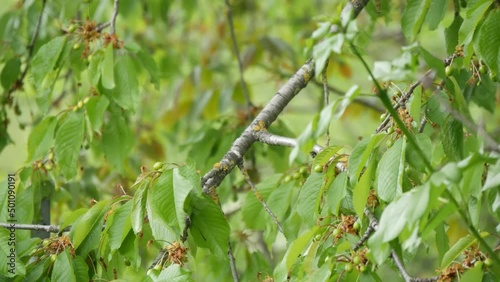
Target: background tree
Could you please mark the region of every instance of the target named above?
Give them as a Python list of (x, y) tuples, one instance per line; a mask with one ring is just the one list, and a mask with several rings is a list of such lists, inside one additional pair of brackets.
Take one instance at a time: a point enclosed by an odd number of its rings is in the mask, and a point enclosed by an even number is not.
[(498, 86), (500, 59), (500, 2), (493, 0), (457, 1), (265, 1), (162, 1), (88, 0), (77, 2), (44, 0), (40, 1), (8, 1), (0, 7), (1, 69), (0, 145), (3, 176), (0, 192), (0, 251), (0, 278), (16, 281), (82, 281), (111, 279), (157, 281), (284, 281), (385, 281), (392, 278), (407, 281), (497, 281), (500, 277), (499, 241), (500, 189)]

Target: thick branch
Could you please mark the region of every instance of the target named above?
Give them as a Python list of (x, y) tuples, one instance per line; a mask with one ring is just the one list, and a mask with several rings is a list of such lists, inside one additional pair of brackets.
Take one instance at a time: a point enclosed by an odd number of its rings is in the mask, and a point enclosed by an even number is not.
[(46, 225), (26, 224), (18, 224), (4, 223), (0, 223), (0, 227), (3, 227), (7, 229), (13, 228), (17, 230), (24, 230), (43, 231), (53, 233), (55, 233), (66, 232), (70, 230), (71, 226), (67, 227), (60, 231), (60, 227), (56, 225)]
[(256, 140), (254, 133), (258, 131), (264, 130), (270, 126), (277, 118), (287, 105), (308, 83), (314, 76), (313, 60), (309, 60), (302, 66), (274, 96), (270, 101), (247, 128), (235, 141), (230, 149), (218, 164), (216, 164), (213, 169), (206, 174), (202, 179), (203, 192), (207, 193), (210, 187), (218, 187), (222, 181), (232, 170), (236, 165), (242, 161), (243, 157), (250, 147)]

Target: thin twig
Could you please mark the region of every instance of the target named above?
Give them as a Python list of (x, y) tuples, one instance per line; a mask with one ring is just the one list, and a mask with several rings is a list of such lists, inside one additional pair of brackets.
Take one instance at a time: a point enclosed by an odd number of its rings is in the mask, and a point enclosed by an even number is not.
[(424, 115), (421, 120), (420, 125), (418, 131), (420, 133), (422, 133), (424, 130), (425, 126), (427, 123), (427, 119), (425, 115)]
[(405, 281), (406, 282), (412, 282), (413, 278), (409, 275), (404, 267), (403, 263), (399, 257), (393, 249), (391, 252), (391, 257), (394, 261), (397, 267), (401, 273)]
[[(323, 92), (324, 98), (324, 107), (327, 107), (329, 104), (329, 100), (328, 85), (327, 76), (328, 60), (326, 60), (326, 63), (322, 73)], [(330, 137), (329, 124), (326, 129), (325, 138), (325, 147), (329, 147)]]
[(243, 163), (241, 162), (238, 166), (243, 175), (245, 179), (245, 180), (251, 188), (255, 195), (255, 196), (263, 206), (266, 211), (271, 217), (277, 226), (279, 230), (282, 234), (284, 234), (284, 230), (276, 216), (271, 210), (260, 193), (256, 188), (254, 184), (251, 180), (248, 174), (248, 173), (244, 167)]
[(244, 74), (243, 76), (244, 70), (243, 65), (241, 60), (238, 45), (236, 40), (236, 36), (234, 30), (233, 20), (232, 13), (232, 8), (229, 2), (229, 0), (225, 0), (226, 7), (227, 11), (226, 10), (227, 19), (230, 31), (231, 39), (232, 39), (233, 47), (238, 64), (240, 77), (240, 82), (242, 89), (243, 95), (246, 101), (248, 109), (249, 111), (252, 106), (248, 91), (246, 84), (244, 80)]
[[(394, 250), (392, 250), (391, 253), (391, 257), (394, 261), (397, 267), (403, 276), (405, 280), (405, 282), (430, 282), (437, 281), (439, 277), (440, 276), (437, 276), (429, 278), (414, 278), (409, 275), (404, 266), (401, 259), (400, 258)], [(370, 227), (374, 229), (375, 231), (378, 227), (378, 220), (372, 212), (367, 208), (365, 208), (364, 213), (367, 217), (368, 218), (370, 223)]]
[(112, 17), (109, 23), (110, 25), (110, 33), (111, 35), (115, 34), (115, 24), (118, 13), (119, 0), (114, 0), (113, 10), (112, 13)]
[[(373, 215), (369, 209), (367, 208), (365, 208), (365, 212), (364, 212), (370, 220), (369, 219), (369, 224), (366, 230), (360, 239), (355, 245), (353, 248), (354, 251), (358, 250), (369, 238), (371, 235), (376, 229), (378, 225), (378, 221), (376, 219), (374, 220), (370, 217)], [(374, 215), (373, 218), (375, 218)]]
[(232, 249), (231, 243), (228, 240), (228, 255), (230, 263), (231, 273), (232, 273), (233, 281), (238, 282), (239, 280), (236, 264)]

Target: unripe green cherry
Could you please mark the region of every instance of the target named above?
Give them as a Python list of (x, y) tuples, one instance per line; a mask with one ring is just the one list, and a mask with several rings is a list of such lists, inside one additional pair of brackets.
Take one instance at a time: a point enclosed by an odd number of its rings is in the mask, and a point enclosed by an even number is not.
[(446, 65), (445, 72), (446, 76), (449, 76), (447, 77), (451, 76), (454, 70), (453, 66), (452, 65), (448, 65), (447, 67)]
[(359, 221), (356, 221), (353, 225), (353, 229), (355, 230), (359, 230), (361, 226), (361, 225)]
[(323, 172), (323, 167), (319, 164), (314, 167), (314, 171), (319, 173)]
[(479, 72), (482, 74), (486, 74), (487, 70), (487, 69), (485, 65), (481, 65), (479, 68)]
[(153, 167), (155, 171), (156, 170), (160, 170), (163, 166), (163, 163), (161, 162), (156, 162)]
[(71, 33), (72, 33), (76, 30), (77, 26), (75, 24), (71, 24), (68, 28), (68, 32)]
[(338, 228), (337, 228), (333, 230), (332, 235), (335, 236), (339, 234), (340, 234), (341, 230)]
[(353, 268), (353, 265), (351, 263), (347, 263), (345, 266), (345, 268), (344, 268), (347, 273), (348, 273), (352, 272)]
[(54, 170), (53, 169), (53, 165), (50, 163), (45, 163), (44, 166), (45, 170), (50, 171)]

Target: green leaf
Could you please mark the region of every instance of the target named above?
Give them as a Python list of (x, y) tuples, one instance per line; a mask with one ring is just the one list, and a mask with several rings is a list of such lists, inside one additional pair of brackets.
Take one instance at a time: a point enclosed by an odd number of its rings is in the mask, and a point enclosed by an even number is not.
[(358, 143), (352, 152), (349, 158), (348, 167), (348, 173), (351, 184), (355, 184), (358, 180), (359, 176), (372, 152), (374, 148), (378, 147), (379, 144), (386, 134), (376, 134), (369, 138), (365, 139)]
[(75, 274), (73, 270), (73, 265), (70, 260), (69, 251), (69, 249), (67, 249), (62, 252), (58, 254), (56, 260), (55, 260), (51, 278), (53, 282), (54, 281), (60, 281), (77, 282)]
[(133, 200), (131, 216), (131, 221), (133, 230), (135, 234), (137, 234), (142, 231), (142, 228), (144, 221), (146, 213), (146, 206), (149, 189), (151, 182), (151, 177), (145, 177), (141, 179), (139, 175), (137, 182), (132, 186), (136, 191)]
[(153, 58), (146, 52), (141, 50), (141, 51), (137, 53), (137, 56), (138, 60), (142, 65), (148, 72), (150, 76), (150, 81), (154, 84), (156, 89), (159, 89), (160, 83), (160, 77), (157, 65)]
[(399, 236), (404, 229), (411, 230), (418, 227), (418, 223), (426, 210), (429, 203), (430, 184), (426, 182), (426, 184), (403, 194), (400, 198), (390, 203), (383, 212), (379, 222), (379, 227), (368, 241), (369, 248), (375, 247), (377, 249), (373, 252), (377, 262), (380, 264), (387, 259), (387, 251), (388, 245), (383, 245), (383, 243), (388, 243)]
[(400, 138), (385, 152), (380, 161), (377, 168), (376, 175), (377, 179), (375, 188), (380, 199), (386, 202), (391, 202), (396, 197), (402, 194), (403, 190), (402, 188), (405, 160), (406, 142), (404, 138)]
[(284, 281), (290, 269), (309, 242), (316, 232), (319, 227), (315, 226), (310, 230), (303, 234), (298, 238), (292, 242), (288, 248), (286, 253), (279, 265), (275, 268), (274, 275), (275, 281)]
[(35, 86), (38, 88), (40, 87), (44, 79), (49, 73), (53, 71), (65, 45), (67, 41), (67, 36), (60, 36), (56, 37), (47, 43), (40, 47), (38, 51), (31, 61), (31, 73), (32, 73)]
[(65, 216), (62, 224), (59, 226), (61, 230), (71, 225), (79, 218), (88, 211), (88, 208), (82, 208), (75, 210)]
[(472, 95), (472, 101), (478, 105), (482, 107), (492, 113), (494, 113), (496, 104), (496, 91), (497, 87), (496, 83), (492, 81), (484, 75), (482, 77), (481, 84), (474, 87)]
[(190, 230), (193, 237), (198, 246), (207, 248), (215, 255), (222, 259), (227, 259), (228, 244), (230, 229), (228, 224), (219, 206), (208, 196), (204, 194), (200, 197), (192, 195), (192, 209)]
[(104, 120), (104, 115), (110, 103), (106, 97), (101, 95), (102, 96), (95, 96), (91, 97), (86, 105), (86, 112), (90, 122), (90, 125), (93, 131), (100, 133), (101, 131), (102, 124)]
[(79, 251), (80, 254), (84, 256), (91, 250), (95, 249), (99, 245), (100, 235), (103, 225), (104, 221), (104, 217), (108, 210), (109, 204), (109, 200), (103, 200), (98, 202), (86, 213), (81, 216), (73, 225), (70, 232), (70, 237), (72, 241), (74, 248)]
[(77, 163), (84, 135), (84, 118), (82, 112), (78, 111), (79, 112), (69, 112), (60, 119), (60, 125), (55, 134), (54, 151), (58, 166), (62, 174), (66, 179), (70, 179), (76, 176), (77, 172)]
[[(456, 46), (458, 46), (458, 34), (461, 26), (463, 22), (463, 19), (459, 14), (455, 15), (455, 16), (451, 25), (445, 29), (445, 34), (446, 50), (447, 54), (452, 54), (455, 50)], [(444, 78), (445, 77), (440, 75), (440, 77)]]
[(75, 276), (78, 282), (85, 282), (89, 281), (89, 277), (88, 270), (89, 272), (88, 266), (84, 259), (80, 256), (75, 256), (75, 257), (71, 259), (73, 266)]
[(327, 194), (327, 199), (326, 203), (331, 213), (337, 216), (339, 215), (340, 206), (342, 201), (347, 194), (347, 172), (341, 172), (333, 181), (331, 184)]
[(101, 74), (101, 81), (103, 86), (108, 89), (112, 89), (115, 87), (114, 68), (114, 53), (113, 44), (108, 44), (108, 45), (105, 49), (104, 54), (104, 58), (101, 62), (100, 64)]
[(445, 15), (446, 9), (447, 4), (446, 1), (438, 0), (431, 0), (431, 3), (425, 18), (426, 23), (429, 25), (429, 30), (436, 30), (439, 25), (439, 24), (443, 19)]
[(431, 5), (431, 0), (408, 0), (401, 19), (402, 27), (403, 32), (405, 36), (411, 40), (419, 33), (429, 8)]
[(95, 51), (93, 55), (89, 58), (89, 62), (88, 71), (89, 81), (91, 82), (92, 86), (97, 87), (100, 79), (101, 77), (101, 70), (100, 66), (102, 61), (103, 61), (104, 56), (104, 52), (100, 49)]
[(450, 264), (470, 246), (476, 242), (476, 240), (474, 236), (469, 235), (467, 236), (462, 238), (453, 245), (444, 256), (441, 264), (440, 268), (443, 269), (447, 268)]
[[(278, 220), (285, 219), (286, 213), (290, 207), (292, 196), (294, 189), (294, 182), (292, 181), (287, 183), (283, 183), (272, 191), (267, 201), (266, 202), (272, 211), (278, 219)], [(267, 216), (270, 217), (270, 215)]]
[(498, 35), (500, 28), (500, 9), (493, 9), (487, 16), (480, 28), (479, 33), (477, 37), (477, 45), (476, 49), (486, 64), (492, 72), (497, 74), (497, 78), (499, 74), (500, 62), (500, 39)]
[(445, 225), (446, 224), (442, 223), (435, 228), (436, 233), (435, 234), (437, 251), (438, 253), (438, 263), (441, 263), (444, 256), (447, 250), (449, 250), (449, 240), (445, 230)]
[(466, 10), (466, 15), (464, 21), (461, 26), (459, 32), (458, 43), (467, 45), (471, 42), (477, 26), (483, 17), (484, 14), (492, 3), (492, 1), (488, 0), (479, 0), (471, 7)]
[[(0, 275), (11, 278), (17, 275), (26, 275), (26, 270), (24, 264), (17, 255), (14, 247), (14, 252), (11, 251), (12, 247), (8, 245), (11, 232), (7, 229), (2, 227), (0, 230), (0, 242), (2, 242), (0, 245)], [(11, 258), (13, 254), (15, 261), (13, 264)]]
[(19, 58), (12, 58), (6, 63), (2, 71), (0, 78), (3, 89), (6, 90), (10, 89), (14, 83), (18, 78), (21, 72), (20, 67), (21, 69), (21, 62)]
[(422, 233), (422, 238), (426, 238), (431, 235), (434, 230), (445, 221), (446, 218), (452, 214), (457, 210), (456, 206), (451, 204), (447, 204), (443, 206), (438, 207), (440, 208), (439, 209), (436, 214), (433, 215), (429, 220)]
[[(159, 241), (174, 242), (180, 235), (182, 229), (179, 228), (179, 223), (176, 214), (176, 209), (177, 207), (174, 198), (173, 172), (171, 169), (165, 171), (161, 174), (148, 192), (147, 203), (148, 220), (155, 240)], [(183, 210), (183, 202), (180, 208)], [(182, 218), (182, 222), (184, 223), (184, 218)]]
[[(39, 187), (40, 182), (37, 182), (23, 190), (18, 189), (16, 196), (16, 207), (22, 207), (17, 209), (15, 214), (17, 222), (33, 222), (34, 216), (34, 199), (35, 193), (39, 193), (38, 191), (43, 187)], [(26, 230), (16, 230), (16, 240), (22, 241), (27, 240), (31, 237), (30, 231)]]
[(133, 136), (128, 122), (120, 111), (112, 111), (109, 119), (104, 127), (102, 139), (102, 145), (103, 151), (106, 156), (108, 161), (114, 166), (116, 167), (119, 172), (123, 172), (123, 161), (128, 155), (132, 148), (133, 142)]
[(115, 251), (120, 248), (123, 242), (131, 229), (131, 224), (130, 217), (132, 209), (132, 201), (128, 201), (117, 209), (116, 211), (109, 216), (106, 225), (107, 232), (109, 235), (109, 244), (110, 252), (109, 256), (112, 256)]
[(139, 253), (139, 243), (140, 237), (135, 235), (134, 232), (130, 231), (123, 242), (120, 248), (119, 252), (126, 258), (131, 262), (131, 267), (135, 270), (137, 271), (141, 265), (141, 257)]
[(464, 146), (463, 137), (463, 127), (461, 123), (450, 115), (446, 119), (443, 127), (441, 131), (442, 135), (442, 143), (444, 151), (449, 159), (449, 160), (454, 161), (460, 160), (464, 158), (464, 153), (463, 144)]
[(114, 79), (116, 86), (111, 90), (103, 91), (107, 95), (121, 107), (126, 110), (134, 112), (139, 103), (139, 88), (136, 71), (133, 64), (128, 56), (123, 56), (118, 59), (114, 68)]
[(339, 101), (341, 102), (336, 102), (335, 104), (339, 103), (339, 105), (335, 108), (336, 112), (333, 116), (333, 120), (337, 120), (341, 118), (347, 108), (359, 95), (361, 93), (358, 85), (353, 85), (345, 94), (343, 98)]
[(477, 265), (470, 269), (465, 272), (460, 279), (460, 282), (472, 282), (483, 281), (483, 273), (482, 265)]
[(316, 77), (320, 77), (323, 70), (332, 52), (339, 54), (341, 53), (341, 49), (345, 40), (345, 36), (341, 33), (337, 33), (323, 40), (317, 44), (313, 47), (312, 54), (315, 59), (315, 69)]
[(177, 264), (171, 264), (171, 265), (166, 268), (167, 269), (162, 270), (155, 281), (162, 281), (181, 282), (185, 282), (194, 281), (191, 277), (190, 272)]
[(308, 226), (314, 226), (316, 223), (316, 216), (319, 212), (315, 209), (317, 200), (321, 197), (320, 192), (323, 180), (323, 176), (321, 173), (317, 173), (313, 172), (307, 179), (304, 184), (300, 191), (297, 201), (296, 208), (297, 212), (303, 220)]
[(482, 189), (483, 192), (494, 188), (499, 188), (500, 186), (500, 161), (497, 161), (495, 165), (490, 166), (488, 170), (488, 174), (486, 180)]
[(376, 167), (376, 161), (372, 160), (358, 182), (355, 186), (353, 190), (353, 203), (354, 209), (359, 218), (362, 219), (364, 215), (364, 209), (366, 205), (370, 189), (372, 185), (373, 174)]
[(420, 47), (420, 51), (424, 60), (427, 65), (437, 72), (438, 76), (444, 79), (446, 76), (444, 63), (439, 59), (437, 58), (425, 49), (422, 47)]
[[(200, 196), (202, 191), (201, 186), (201, 181), (200, 177), (196, 172), (196, 168), (192, 162), (191, 164), (177, 168), (173, 168), (173, 188), (175, 208), (176, 213), (179, 226), (182, 231), (185, 227), (185, 203), (189, 193), (192, 191), (198, 196)], [(191, 211), (187, 210), (188, 214)]]
[(56, 126), (57, 122), (56, 118), (52, 116), (48, 116), (42, 120), (39, 124), (37, 124), (31, 132), (28, 141), (28, 156), (26, 162), (31, 162), (35, 160), (41, 159), (44, 155), (48, 153), (49, 148), (52, 146), (54, 138), (54, 130)]

